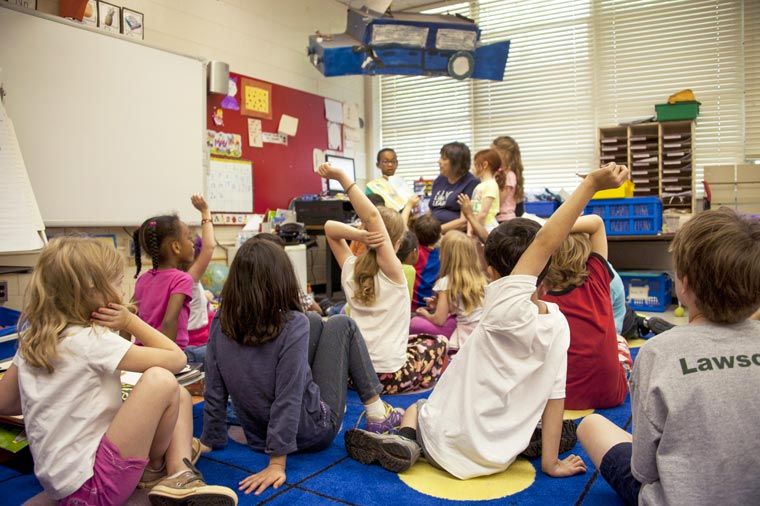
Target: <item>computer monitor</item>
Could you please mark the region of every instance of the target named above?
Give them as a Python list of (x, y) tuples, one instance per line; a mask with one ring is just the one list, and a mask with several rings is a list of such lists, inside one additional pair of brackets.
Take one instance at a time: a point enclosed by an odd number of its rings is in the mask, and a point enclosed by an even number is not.
[[(356, 179), (354, 159), (336, 155), (326, 154), (325, 157), (325, 161), (334, 167), (338, 168), (348, 175), (351, 181), (354, 183)], [(328, 190), (332, 192), (342, 192), (343, 189), (339, 181), (330, 179), (328, 182)]]

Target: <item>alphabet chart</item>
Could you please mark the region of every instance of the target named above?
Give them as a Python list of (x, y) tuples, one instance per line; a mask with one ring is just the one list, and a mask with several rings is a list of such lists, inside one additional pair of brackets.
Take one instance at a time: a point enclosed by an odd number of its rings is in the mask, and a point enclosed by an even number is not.
[(240, 213), (253, 213), (253, 186), (252, 165), (251, 161), (243, 160), (217, 159), (213, 158), (210, 161), (207, 183), (207, 196), (209, 207), (213, 212)]

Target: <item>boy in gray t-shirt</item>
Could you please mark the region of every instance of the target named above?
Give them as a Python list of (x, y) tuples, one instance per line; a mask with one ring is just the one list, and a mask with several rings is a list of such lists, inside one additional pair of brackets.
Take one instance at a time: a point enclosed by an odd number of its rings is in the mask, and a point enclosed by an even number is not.
[(748, 319), (760, 306), (760, 221), (723, 209), (699, 213), (679, 230), (671, 246), (676, 270), (676, 289), (679, 300), (689, 311), (690, 325), (675, 328), (653, 338), (642, 347), (635, 362), (631, 387), (633, 422), (632, 436), (599, 415), (590, 415), (578, 427), (578, 437), (601, 474), (627, 504), (705, 504), (753, 504), (760, 498), (760, 480), (756, 479), (760, 465), (760, 430), (757, 425), (760, 409), (760, 322)]

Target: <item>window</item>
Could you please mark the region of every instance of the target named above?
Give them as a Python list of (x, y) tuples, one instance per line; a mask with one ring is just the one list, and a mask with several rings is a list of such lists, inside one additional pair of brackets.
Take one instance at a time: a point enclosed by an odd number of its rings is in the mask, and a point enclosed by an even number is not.
[(504, 82), (417, 77), (383, 77), (380, 81), (381, 138), (383, 146), (398, 147), (399, 172), (407, 177), (435, 177), (438, 172), (436, 161), (441, 145), (455, 140), (467, 143), (473, 152), (486, 147), (499, 135), (512, 135), (521, 146), (527, 190), (573, 188), (578, 182), (576, 174), (597, 165), (597, 128), (654, 115), (654, 106), (681, 89), (691, 88), (702, 103), (696, 129), (695, 152), (698, 179), (705, 165), (741, 162), (746, 157), (760, 159), (760, 2), (747, 0), (678, 0), (660, 1), (584, 0), (473, 0), (426, 13), (459, 13), (476, 20), (482, 31), (482, 43), (506, 39), (512, 40)]

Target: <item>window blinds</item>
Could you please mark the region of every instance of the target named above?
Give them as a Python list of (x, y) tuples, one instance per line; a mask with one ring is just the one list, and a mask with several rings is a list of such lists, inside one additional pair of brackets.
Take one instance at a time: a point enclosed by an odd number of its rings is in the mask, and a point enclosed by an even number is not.
[(578, 183), (575, 174), (596, 165), (596, 128), (654, 115), (655, 103), (664, 103), (670, 94), (691, 87), (703, 104), (696, 128), (695, 152), (698, 179), (704, 165), (741, 162), (745, 156), (760, 157), (760, 35), (760, 2), (747, 0), (678, 0), (662, 1), (580, 0), (528, 1), (482, 0), (462, 3), (428, 12), (456, 12), (476, 19), (483, 32), (483, 43), (506, 38), (512, 41), (504, 82), (470, 81), (461, 82), (446, 78), (408, 77), (383, 77), (380, 82), (381, 144), (398, 148), (399, 172), (408, 178), (433, 177), (438, 173), (436, 162), (441, 145), (456, 140), (467, 143), (473, 152), (487, 147), (497, 135), (511, 135), (521, 144), (527, 189), (573, 187)]

